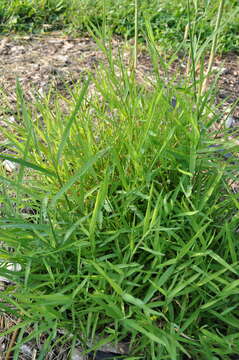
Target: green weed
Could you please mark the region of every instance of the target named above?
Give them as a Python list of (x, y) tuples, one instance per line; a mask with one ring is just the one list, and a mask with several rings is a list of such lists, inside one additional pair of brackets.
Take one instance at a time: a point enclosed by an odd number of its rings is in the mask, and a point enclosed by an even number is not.
[[(92, 34), (103, 51), (107, 54), (109, 67), (102, 64), (94, 77), (90, 75), (71, 91), (71, 100), (66, 99), (68, 114), (61, 110), (62, 95), (56, 94), (53, 105), (47, 97), (30, 105), (25, 102), (21, 86), (17, 84), (19, 117), (12, 133), (5, 134), (16, 155), (1, 154), (1, 158), (11, 160), (19, 165), (18, 173), (9, 177), (1, 169), (1, 200), (0, 241), (2, 241), (0, 274), (14, 283), (1, 293), (0, 309), (21, 318), (21, 322), (4, 334), (20, 329), (18, 340), (12, 350), (17, 360), (20, 345), (44, 332), (47, 339), (38, 356), (43, 360), (57, 337), (57, 329), (64, 328), (66, 333), (81, 339), (82, 346), (86, 353), (90, 350), (97, 350), (103, 342), (130, 341), (130, 357), (150, 359), (228, 359), (239, 351), (238, 291), (239, 287), (238, 242), (238, 195), (231, 191), (227, 181), (235, 179), (236, 158), (228, 161), (210, 145), (216, 144), (210, 127), (217, 117), (209, 118), (213, 102), (213, 86), (202, 94), (200, 90), (205, 77), (201, 74), (199, 80), (195, 75), (195, 67), (199, 55), (205, 51), (192, 38), (196, 29), (190, 23), (192, 65), (189, 76), (178, 89), (172, 82), (166, 84), (155, 67), (153, 77), (140, 84), (136, 79), (137, 51), (134, 52), (134, 67), (131, 72), (123, 63), (121, 57), (113, 58), (105, 36), (105, 26), (101, 36)], [(146, 18), (147, 48), (154, 64), (160, 62), (151, 22)], [(225, 142), (223, 146), (232, 153), (239, 150), (237, 144)], [(21, 271), (10, 271), (7, 266), (10, 262), (21, 265)], [(87, 341), (102, 336), (92, 349), (88, 349)], [(30, 325), (33, 331), (24, 339), (24, 332)], [(173, 95), (176, 99), (176, 105), (172, 106)]]

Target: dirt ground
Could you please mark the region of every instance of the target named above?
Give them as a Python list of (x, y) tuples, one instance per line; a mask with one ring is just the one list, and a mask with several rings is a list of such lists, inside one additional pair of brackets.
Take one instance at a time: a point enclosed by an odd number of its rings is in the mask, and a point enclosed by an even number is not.
[[(21, 84), (27, 99), (32, 100), (37, 93), (41, 94), (48, 90), (53, 85), (57, 91), (62, 91), (68, 86), (72, 86), (83, 75), (89, 70), (96, 68), (98, 63), (105, 59), (103, 52), (99, 49), (94, 41), (88, 37), (76, 38), (71, 38), (56, 32), (50, 35), (17, 37), (8, 37), (0, 38), (0, 91), (7, 95), (10, 106), (14, 108), (16, 97), (15, 93), (16, 81), (17, 77)], [(214, 70), (221, 70), (218, 86), (217, 103), (225, 100), (224, 108), (236, 101), (239, 97), (239, 56), (233, 54), (229, 54), (223, 57), (216, 57), (214, 64)], [(144, 52), (140, 52), (138, 62), (138, 77), (143, 78), (145, 74), (149, 75), (152, 70), (152, 66), (149, 56)], [(177, 72), (182, 75), (185, 71), (186, 66), (185, 61), (177, 60), (172, 66), (169, 73), (173, 75)], [(113, 39), (113, 52), (117, 53), (122, 44), (121, 40)], [(233, 112), (234, 117), (239, 120), (239, 103)], [(124, 59), (128, 62), (129, 51), (124, 49)], [(0, 116), (4, 114), (0, 106)]]
[[(1, 96), (0, 107), (0, 130), (4, 123), (4, 119), (7, 115), (8, 119), (14, 118), (16, 99), (16, 78), (18, 78), (21, 84), (26, 97), (29, 101), (33, 100), (36, 94), (42, 94), (47, 91), (52, 85), (56, 90), (64, 93), (67, 87), (72, 86), (89, 70), (95, 69), (100, 62), (105, 60), (105, 56), (92, 39), (85, 37), (76, 39), (64, 36), (58, 33), (53, 33), (49, 36), (38, 36), (10, 37), (0, 38), (0, 92)], [(239, 97), (239, 57), (234, 54), (229, 54), (225, 56), (216, 58), (214, 64), (214, 70), (221, 70), (218, 85), (218, 91), (215, 103), (225, 102), (222, 108), (226, 111)], [(144, 52), (140, 52), (138, 62), (137, 76), (142, 79), (145, 74), (150, 76), (152, 72), (152, 65), (149, 56)], [(15, 343), (14, 334), (0, 339), (0, 359), (7, 359), (5, 351)], [(28, 343), (23, 347), (20, 359), (34, 359), (38, 346), (32, 343)], [(186, 65), (184, 61), (177, 60), (172, 66), (170, 70), (170, 76), (177, 72), (181, 74), (185, 73)], [(0, 331), (14, 325), (15, 321), (9, 318), (0, 316)], [(51, 353), (46, 359), (66, 359), (65, 348), (63, 346), (61, 355), (58, 348), (58, 355)], [(116, 54), (122, 45), (121, 40), (115, 39), (113, 42), (113, 50)], [(237, 122), (239, 122), (239, 103), (235, 108), (232, 114)], [(127, 63), (129, 54), (129, 46), (124, 53), (124, 58)], [(83, 359), (80, 354), (76, 355), (72, 359), (78, 360)], [(8, 109), (6, 109), (6, 99), (8, 104)], [(0, 131), (0, 145), (2, 140)], [(12, 358), (10, 352), (8, 358)]]

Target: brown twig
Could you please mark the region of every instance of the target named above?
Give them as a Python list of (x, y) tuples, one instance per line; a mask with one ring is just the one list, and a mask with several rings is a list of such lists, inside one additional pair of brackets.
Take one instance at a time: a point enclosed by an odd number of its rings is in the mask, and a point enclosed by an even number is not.
[[(11, 338), (9, 346), (7, 351), (6, 354), (5, 360), (10, 360), (11, 355), (13, 346), (14, 346), (17, 335), (18, 335), (19, 329), (16, 329), (13, 333)], [(18, 323), (22, 320), (20, 319), (18, 319), (17, 322)]]

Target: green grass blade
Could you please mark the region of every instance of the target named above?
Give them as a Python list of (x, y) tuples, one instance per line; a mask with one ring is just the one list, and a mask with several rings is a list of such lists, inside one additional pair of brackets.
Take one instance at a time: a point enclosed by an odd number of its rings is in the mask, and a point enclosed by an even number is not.
[(56, 174), (53, 172), (41, 167), (37, 165), (27, 161), (19, 158), (15, 158), (11, 156), (7, 155), (2, 155), (1, 153), (0, 158), (3, 159), (8, 160), (14, 163), (20, 164), (21, 166), (35, 170), (40, 172), (44, 174), (44, 175), (56, 177)]
[(85, 163), (76, 173), (73, 177), (71, 177), (68, 181), (60, 190), (57, 194), (54, 195), (50, 203), (51, 206), (55, 206), (57, 201), (70, 189), (72, 185), (91, 169), (92, 167), (96, 162), (98, 160), (102, 157), (107, 153), (109, 149), (104, 149), (106, 150), (102, 150), (99, 152)]
[(63, 132), (61, 141), (58, 149), (57, 156), (57, 164), (60, 164), (60, 161), (64, 147), (68, 139), (68, 138), (70, 131), (72, 125), (75, 120), (78, 113), (82, 104), (84, 97), (88, 89), (90, 81), (90, 77), (83, 85), (79, 98), (75, 106), (74, 110), (71, 115), (65, 128), (64, 132)]

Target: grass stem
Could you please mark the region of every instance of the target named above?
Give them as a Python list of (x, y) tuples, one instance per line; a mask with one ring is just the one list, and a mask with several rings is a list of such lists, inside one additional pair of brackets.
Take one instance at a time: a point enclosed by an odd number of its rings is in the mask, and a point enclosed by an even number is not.
[(137, 67), (138, 47), (138, 12), (139, 0), (135, 0), (134, 9), (135, 9), (134, 18), (134, 28), (135, 26), (134, 35), (134, 59), (133, 66), (135, 72)]
[(217, 44), (218, 35), (219, 35), (221, 21), (223, 14), (223, 10), (225, 2), (225, 0), (220, 0), (217, 17), (212, 44), (209, 61), (205, 76), (202, 87), (201, 91), (201, 95), (203, 95), (206, 91), (209, 78), (212, 68), (215, 56)]

